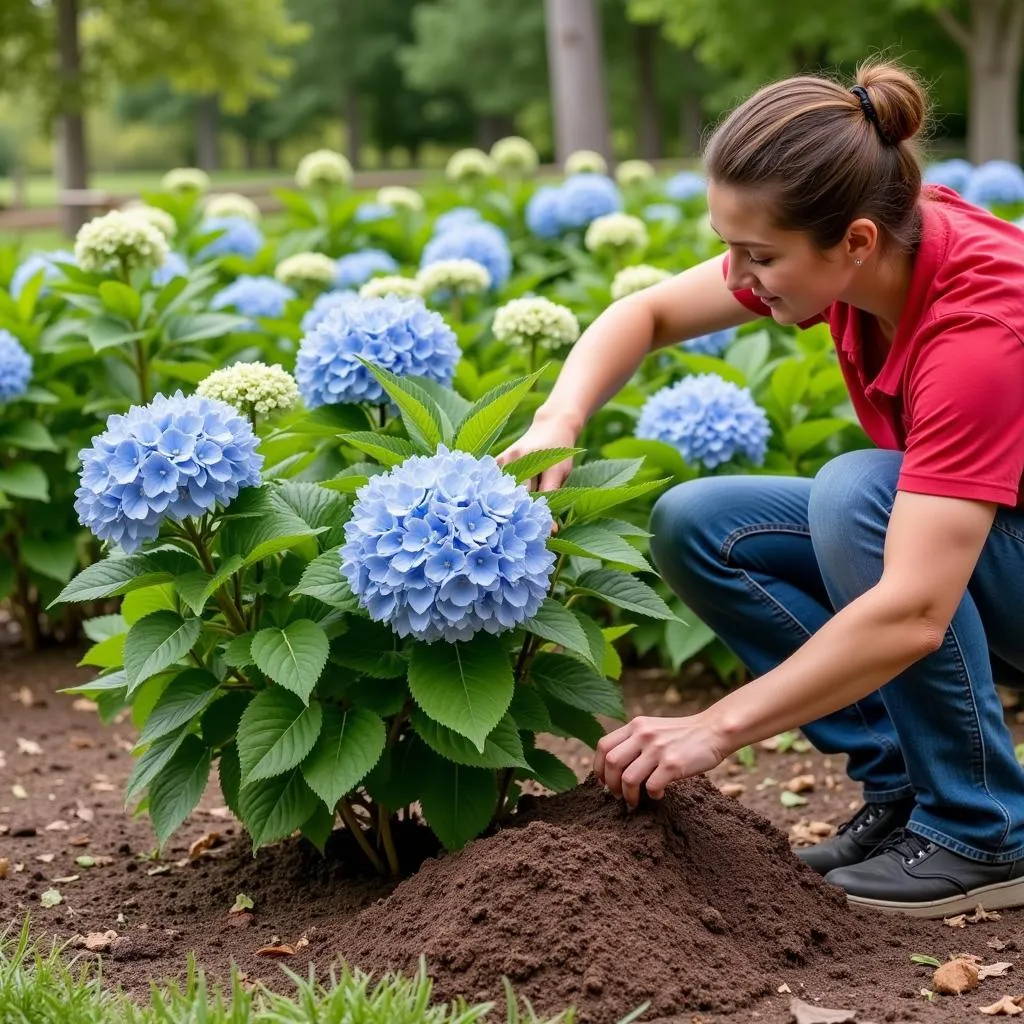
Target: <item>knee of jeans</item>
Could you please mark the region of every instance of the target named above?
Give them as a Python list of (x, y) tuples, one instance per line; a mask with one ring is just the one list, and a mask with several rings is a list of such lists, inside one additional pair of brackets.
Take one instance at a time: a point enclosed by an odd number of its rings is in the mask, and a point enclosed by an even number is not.
[(721, 539), (715, 536), (711, 526), (721, 502), (715, 498), (716, 486), (720, 482), (712, 477), (684, 482), (673, 487), (661, 495), (655, 504), (650, 517), (650, 550), (652, 558), (659, 571), (670, 582), (702, 562), (716, 558)]
[(817, 473), (812, 484), (808, 508), (808, 519), (816, 550), (831, 539), (842, 541), (853, 539), (860, 529), (885, 528), (895, 494), (903, 453), (869, 449), (845, 453), (829, 461)]

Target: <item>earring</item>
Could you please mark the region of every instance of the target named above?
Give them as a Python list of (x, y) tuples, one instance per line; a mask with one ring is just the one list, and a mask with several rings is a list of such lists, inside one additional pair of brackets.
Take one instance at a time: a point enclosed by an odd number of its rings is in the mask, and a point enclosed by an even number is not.
[(854, 261), (855, 266), (859, 266), (858, 267), (862, 265), (862, 260), (858, 258), (857, 257)]

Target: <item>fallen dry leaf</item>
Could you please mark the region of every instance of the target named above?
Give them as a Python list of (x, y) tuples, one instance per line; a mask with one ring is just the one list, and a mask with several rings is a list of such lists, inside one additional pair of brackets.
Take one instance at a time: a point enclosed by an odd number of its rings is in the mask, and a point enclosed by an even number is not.
[(794, 777), (784, 784), (784, 788), (793, 793), (799, 793), (812, 791), (815, 788), (816, 782), (814, 774), (802, 774)]
[(67, 883), (71, 883), (80, 880), (80, 875), (75, 874), (75, 875), (55, 877), (51, 879), (52, 882), (60, 884)]
[(43, 753), (43, 749), (37, 741), (21, 737), (16, 737), (16, 742), (19, 753), (30, 756), (41, 756)]
[(8, 877), (10, 870), (10, 861), (6, 858), (0, 858), (0, 880), (5, 879)]
[(977, 923), (987, 921), (997, 921), (1001, 919), (1001, 914), (998, 912), (987, 912), (982, 905), (978, 904), (975, 909), (974, 913), (967, 918), (970, 923)]
[(790, 1011), (794, 1018), (795, 1024), (856, 1024), (856, 1013), (852, 1011), (816, 1006), (795, 997), (790, 1001)]
[(987, 1006), (979, 1007), (980, 1013), (990, 1015), (1004, 1015), (1009, 1016), (1018, 1015), (1023, 1012), (1019, 1002), (1024, 1001), (1024, 996), (1020, 997), (1013, 997), (1006, 995), (996, 1002)]
[(94, 811), (82, 802), (78, 800), (75, 815), (81, 820), (89, 823), (93, 821), (95, 816)]
[(88, 846), (91, 841), (90, 837), (87, 835), (77, 835), (69, 838), (67, 842), (69, 846), (78, 847)]
[(10, 695), (11, 699), (21, 704), (27, 708), (32, 707), (36, 702), (33, 694), (30, 688), (23, 684), (18, 690)]
[(170, 865), (164, 864), (166, 865), (159, 865), (147, 870), (147, 876), (153, 876), (168, 873), (171, 869)]
[(933, 976), (933, 987), (935, 991), (945, 994), (958, 995), (976, 988), (979, 983), (979, 969), (976, 964), (964, 959), (957, 959), (946, 963), (935, 970)]
[(986, 941), (986, 946), (991, 949), (998, 952), (1002, 950), (1006, 947), (1006, 943), (1001, 940), (997, 937), (994, 937)]
[(214, 847), (220, 844), (220, 833), (216, 832), (210, 832), (200, 837), (191, 843), (188, 850), (188, 859), (193, 860), (197, 859)]
[(731, 798), (737, 798), (746, 792), (746, 786), (742, 783), (724, 783), (718, 787), (720, 793), (725, 796)]
[(786, 982), (778, 986), (777, 991), (780, 994), (791, 993), (791, 989)]
[(296, 950), (307, 947), (309, 944), (308, 934), (305, 931), (296, 942), (295, 945)]
[(70, 826), (65, 820), (58, 819), (45, 826), (45, 831), (70, 831)]
[(944, 924), (952, 928), (966, 928), (967, 916), (966, 914), (960, 914), (952, 917), (942, 919)]
[(38, 854), (35, 859), (43, 863), (48, 864), (53, 862), (57, 854), (51, 853)]
[(296, 951), (295, 947), (290, 944), (283, 943), (281, 944), (264, 946), (257, 950), (255, 955), (260, 956), (269, 956), (276, 957), (291, 956), (295, 955)]
[(244, 893), (240, 893), (236, 895), (234, 903), (227, 913), (232, 914), (238, 914), (254, 908), (254, 902), (251, 897)]
[(98, 703), (84, 698), (77, 698), (72, 703), (72, 709), (81, 712), (96, 712), (98, 709)]
[(989, 965), (982, 965), (979, 969), (979, 980), (984, 980), (989, 977), (1001, 977), (1005, 975), (1007, 971), (1013, 967), (1013, 964), (1009, 962), (1000, 962)]
[(113, 792), (116, 788), (114, 784), (104, 781), (96, 781), (90, 784), (90, 789), (95, 792)]

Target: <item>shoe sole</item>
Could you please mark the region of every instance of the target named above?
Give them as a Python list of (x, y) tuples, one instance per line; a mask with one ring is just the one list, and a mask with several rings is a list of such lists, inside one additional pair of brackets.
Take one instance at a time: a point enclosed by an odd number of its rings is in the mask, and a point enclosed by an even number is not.
[(847, 894), (847, 900), (850, 905), (867, 907), (889, 913), (901, 913), (920, 918), (940, 918), (974, 910), (980, 904), (988, 911), (1024, 906), (1024, 879), (1016, 879), (978, 888), (965, 895), (924, 902), (885, 901)]

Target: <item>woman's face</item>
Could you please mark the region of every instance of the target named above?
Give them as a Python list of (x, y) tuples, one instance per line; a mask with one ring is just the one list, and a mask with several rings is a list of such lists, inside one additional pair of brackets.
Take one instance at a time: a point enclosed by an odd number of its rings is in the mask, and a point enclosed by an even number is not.
[(773, 319), (782, 324), (796, 324), (817, 315), (843, 296), (854, 280), (856, 268), (847, 238), (832, 250), (819, 250), (805, 232), (779, 230), (766, 212), (765, 197), (754, 191), (717, 184), (711, 181), (708, 188), (709, 217), (712, 227), (729, 247), (729, 270), (726, 281), (730, 290), (752, 289), (769, 306)]

